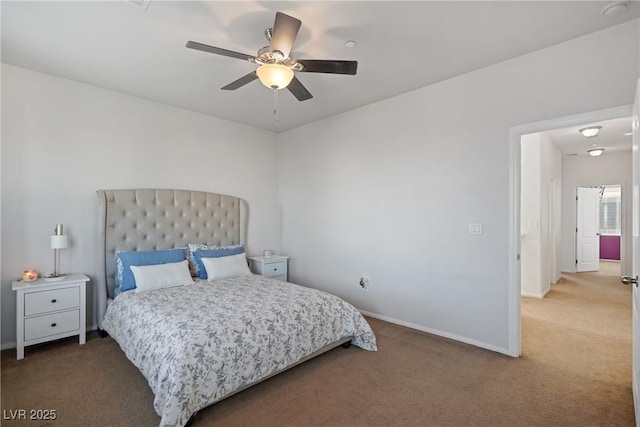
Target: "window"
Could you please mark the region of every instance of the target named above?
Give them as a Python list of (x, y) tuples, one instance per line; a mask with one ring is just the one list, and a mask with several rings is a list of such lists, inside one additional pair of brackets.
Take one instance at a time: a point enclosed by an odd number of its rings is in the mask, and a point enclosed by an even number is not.
[(611, 186), (609, 187), (603, 187), (601, 192), (600, 207), (600, 233), (603, 235), (621, 235), (621, 186)]

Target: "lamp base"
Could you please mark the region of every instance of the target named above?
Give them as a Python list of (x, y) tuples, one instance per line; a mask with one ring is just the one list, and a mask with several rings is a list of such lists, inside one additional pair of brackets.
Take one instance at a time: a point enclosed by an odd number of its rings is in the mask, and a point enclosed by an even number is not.
[(60, 275), (56, 276), (44, 277), (44, 280), (47, 281), (58, 281), (63, 279), (67, 276), (65, 275)]

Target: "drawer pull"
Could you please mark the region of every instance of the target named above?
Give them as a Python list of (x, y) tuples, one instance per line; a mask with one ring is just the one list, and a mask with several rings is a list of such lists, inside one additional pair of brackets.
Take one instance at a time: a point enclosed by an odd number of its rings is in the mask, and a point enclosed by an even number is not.
[(57, 325), (55, 322), (51, 324), (51, 327), (56, 327)]
[(57, 299), (53, 299), (52, 298), (51, 303), (56, 303), (57, 301)]
[(277, 268), (274, 268), (274, 271), (277, 271)]

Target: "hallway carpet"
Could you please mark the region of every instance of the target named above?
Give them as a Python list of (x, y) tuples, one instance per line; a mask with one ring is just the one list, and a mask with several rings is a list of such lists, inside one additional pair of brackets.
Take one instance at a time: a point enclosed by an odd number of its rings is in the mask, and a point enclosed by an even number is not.
[[(378, 339), (379, 351), (375, 353), (363, 351), (353, 346), (348, 349), (339, 348), (201, 411), (192, 426), (423, 426), (634, 426), (631, 384), (631, 292), (615, 275), (602, 272), (565, 275), (544, 300), (522, 298), (522, 357), (517, 359), (374, 319), (369, 319)], [(27, 348), (25, 360), (15, 361), (15, 349), (2, 352), (1, 395), (4, 426), (158, 426), (159, 418), (153, 410), (153, 396), (145, 380), (112, 339), (90, 334), (86, 345), (80, 346), (73, 339)], [(55, 409), (57, 419), (53, 421), (7, 420), (16, 409)]]

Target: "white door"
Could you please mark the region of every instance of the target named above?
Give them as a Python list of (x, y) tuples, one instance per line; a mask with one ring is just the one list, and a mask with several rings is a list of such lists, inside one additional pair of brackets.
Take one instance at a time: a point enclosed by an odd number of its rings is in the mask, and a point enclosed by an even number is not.
[(632, 277), (623, 277), (623, 282), (632, 284), (633, 288), (633, 309), (632, 320), (633, 324), (632, 341), (633, 345), (632, 370), (632, 378), (636, 425), (640, 427), (640, 391), (638, 387), (640, 386), (640, 353), (639, 344), (640, 323), (638, 310), (640, 306), (640, 293), (637, 282), (640, 269), (640, 174), (640, 90), (640, 81), (639, 79), (635, 96), (632, 121), (632, 141), (633, 146), (632, 153), (632, 181), (633, 185), (632, 224)]
[(577, 187), (577, 227), (576, 258), (576, 272), (599, 271), (599, 244), (599, 188)]

